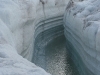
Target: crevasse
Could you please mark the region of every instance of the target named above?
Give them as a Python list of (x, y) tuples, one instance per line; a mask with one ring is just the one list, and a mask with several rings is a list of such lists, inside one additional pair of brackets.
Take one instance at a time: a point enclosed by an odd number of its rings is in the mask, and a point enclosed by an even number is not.
[[(42, 43), (44, 47), (47, 43), (49, 41), (58, 36), (62, 35), (63, 29), (62, 24), (63, 26), (63, 15), (64, 17), (64, 33), (66, 37), (66, 46), (70, 54), (70, 56), (78, 68), (80, 75), (100, 75), (99, 69), (99, 48), (100, 50), (99, 41), (99, 5), (100, 1), (98, 0), (74, 0), (78, 2), (74, 2), (71, 0), (61, 0), (1, 0), (0, 3), (0, 67), (0, 75), (50, 75), (41, 68), (30, 62), (30, 61), (34, 61), (31, 59), (35, 59), (36, 56), (34, 52), (36, 51), (35, 44), (41, 45), (41, 43), (36, 42), (35, 40), (39, 38), (44, 38), (44, 34), (43, 30), (44, 31), (51, 29), (51, 33), (53, 32), (52, 29), (56, 27), (59, 27), (54, 30), (58, 33), (53, 33), (51, 36), (46, 37), (47, 39), (42, 41), (47, 41)], [(41, 32), (43, 35), (40, 37), (38, 37)], [(49, 37), (52, 38), (48, 40), (48, 39)], [(53, 35), (58, 34), (55, 36)], [(70, 2), (69, 3), (69, 4), (66, 3)], [(64, 14), (65, 11), (65, 16)]]

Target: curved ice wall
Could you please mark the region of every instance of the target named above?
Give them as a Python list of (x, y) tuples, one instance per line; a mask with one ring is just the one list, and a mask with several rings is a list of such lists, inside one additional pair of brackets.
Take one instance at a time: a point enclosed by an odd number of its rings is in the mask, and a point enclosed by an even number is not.
[(81, 75), (100, 75), (100, 0), (83, 0), (80, 2), (74, 2), (71, 0), (66, 8), (66, 11), (64, 19), (65, 34), (67, 43), (67, 48), (68, 48), (71, 55), (70, 55), (73, 60), (76, 64), (78, 68), (78, 69), (81, 73)]
[[(69, 0), (0, 0), (0, 75), (50, 75), (47, 73), (42, 69), (38, 67), (29, 61), (31, 61), (33, 57), (35, 39), (37, 38), (39, 34), (46, 30), (57, 27), (58, 26), (63, 24), (61, 20), (62, 20), (62, 17), (65, 10), (65, 5), (66, 7), (67, 3)], [(99, 37), (100, 39), (99, 33), (100, 35), (99, 25), (100, 15), (99, 10), (100, 12), (100, 0), (79, 0), (81, 2), (72, 2), (72, 0), (70, 0), (66, 8), (66, 12), (64, 18), (64, 24), (66, 40), (66, 46), (69, 50), (70, 55), (73, 60), (76, 64), (79, 70), (82, 75), (100, 75), (100, 66), (99, 68), (100, 62), (100, 51), (99, 53), (100, 45), (99, 47), (100, 42)], [(79, 1), (78, 0), (74, 0), (77, 1)]]
[[(47, 73), (42, 69), (34, 65), (33, 63), (29, 62), (30, 61), (31, 61), (33, 57), (32, 57), (34, 53), (33, 54), (34, 46), (34, 42), (39, 33), (43, 32), (45, 30), (52, 28), (56, 26), (62, 25), (62, 21), (59, 20), (62, 20), (63, 14), (65, 10), (65, 7), (67, 3), (69, 0), (0, 0), (0, 75), (50, 75)], [(27, 58), (29, 60), (26, 60)], [(26, 59), (24, 59), (25, 57)]]
[[(61, 18), (61, 23), (60, 23), (57, 24), (56, 22), (56, 26), (48, 29), (43, 32), (40, 33), (36, 38), (34, 43), (35, 45), (34, 46), (34, 50), (33, 55), (32, 62), (46, 70), (46, 65), (47, 67), (46, 60), (46, 49), (45, 49), (48, 44), (53, 40), (58, 37), (63, 36), (64, 36), (64, 28), (62, 23), (62, 19)], [(55, 22), (54, 24), (51, 25), (54, 26)], [(59, 24), (59, 25), (58, 26), (58, 24)]]

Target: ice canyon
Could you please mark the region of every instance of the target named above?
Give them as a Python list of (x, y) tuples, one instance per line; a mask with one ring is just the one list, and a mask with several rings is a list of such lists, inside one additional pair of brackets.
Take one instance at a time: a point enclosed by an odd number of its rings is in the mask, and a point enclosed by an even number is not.
[(0, 0), (0, 75), (100, 75), (100, 31), (99, 26), (100, 22), (100, 0)]

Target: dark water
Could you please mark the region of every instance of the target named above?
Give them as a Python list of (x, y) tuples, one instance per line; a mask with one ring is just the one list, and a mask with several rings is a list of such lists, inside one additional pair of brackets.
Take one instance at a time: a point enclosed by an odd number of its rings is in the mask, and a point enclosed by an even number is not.
[(70, 58), (68, 52), (67, 52), (65, 43), (66, 41), (65, 42), (65, 37), (63, 36), (59, 36), (61, 37), (58, 37), (52, 40), (45, 48), (45, 54), (46, 58), (45, 56), (46, 64), (45, 62), (46, 67), (46, 71), (52, 74), (53, 75), (79, 75), (78, 71), (74, 64)]

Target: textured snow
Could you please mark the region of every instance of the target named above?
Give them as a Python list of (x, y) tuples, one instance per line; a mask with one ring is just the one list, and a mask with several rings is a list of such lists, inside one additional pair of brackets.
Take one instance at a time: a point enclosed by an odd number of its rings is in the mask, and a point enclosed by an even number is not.
[(0, 75), (34, 75), (32, 74), (37, 75), (50, 75), (47, 73), (42, 69), (36, 66), (30, 62), (25, 59), (22, 58), (24, 57), (19, 56), (15, 49), (10, 45), (6, 44), (2, 44), (4, 45), (0, 45)]
[[(44, 20), (44, 13), (42, 12), (46, 12), (45, 13), (46, 18), (50, 17), (54, 17), (56, 13), (56, 16), (58, 16), (62, 15), (64, 12), (65, 6), (69, 0), (0, 0), (0, 75), (50, 75), (50, 74), (46, 72), (42, 69), (34, 64), (30, 62), (32, 59), (33, 53), (34, 38), (35, 28), (39, 27), (38, 26), (37, 24), (42, 20)], [(44, 5), (44, 9), (43, 7)], [(31, 60), (29, 61), (27, 60)]]
[[(75, 61), (80, 61), (80, 62), (78, 62), (81, 67), (82, 70), (84, 70), (84, 75), (87, 75), (87, 71), (88, 73), (88, 75), (90, 75), (94, 74), (95, 75), (100, 75), (100, 66), (99, 68), (100, 62), (100, 17), (100, 0), (4, 0), (0, 0), (0, 75), (51, 75), (41, 68), (30, 62), (32, 59), (34, 41), (37, 35), (44, 30), (51, 28), (52, 28), (50, 24), (49, 24), (44, 28), (46, 29), (41, 29), (35, 34), (36, 29), (44, 23), (39, 24), (39, 22), (43, 21), (44, 19), (48, 19), (52, 18), (52, 20), (49, 21), (46, 21), (51, 23), (52, 21), (53, 20), (57, 20), (60, 18), (57, 16), (62, 16), (65, 10), (65, 5), (66, 7), (66, 11), (64, 19), (65, 25), (65, 35), (67, 40), (70, 41), (73, 46), (80, 56), (81, 60), (83, 61), (82, 63), (85, 65), (86, 65), (85, 68), (87, 70), (85, 73), (84, 66), (81, 66), (82, 64), (79, 63), (82, 62), (78, 59), (78, 60)], [(68, 5), (68, 7), (67, 5), (68, 1), (70, 1)], [(56, 19), (53, 18), (56, 17)]]
[[(71, 52), (73, 57), (74, 62), (77, 62), (79, 69), (83, 74), (81, 75), (100, 75), (100, 66), (99, 68), (100, 64), (100, 0), (84, 0), (82, 1), (76, 2), (70, 1), (70, 2), (67, 7), (66, 9), (65, 18), (64, 16), (65, 30), (65, 35), (67, 40), (71, 43), (74, 48), (71, 50), (74, 50)], [(78, 52), (76, 54), (72, 52), (74, 51)], [(77, 55), (81, 56), (79, 57), (81, 58), (77, 58)], [(78, 59), (82, 58), (81, 59), (81, 60)], [(76, 61), (80, 61), (78, 62)]]

